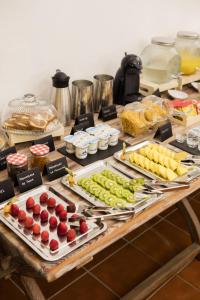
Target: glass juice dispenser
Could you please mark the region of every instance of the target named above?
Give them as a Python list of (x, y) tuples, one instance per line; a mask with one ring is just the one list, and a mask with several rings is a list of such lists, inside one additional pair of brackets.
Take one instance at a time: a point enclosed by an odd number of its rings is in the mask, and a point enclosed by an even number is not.
[(185, 31), (180, 31), (177, 33), (176, 44), (176, 48), (181, 57), (181, 64), (180, 71), (185, 75), (190, 75), (195, 73), (198, 66), (199, 67), (200, 67), (200, 63), (199, 42), (199, 34), (195, 32)]
[(168, 82), (171, 80), (173, 75), (178, 75), (180, 68), (180, 57), (178, 53), (175, 48), (175, 41), (172, 39), (164, 37), (155, 37), (151, 39), (151, 44), (146, 47), (141, 53), (141, 57), (143, 65), (143, 69), (142, 76), (144, 80), (160, 84)]

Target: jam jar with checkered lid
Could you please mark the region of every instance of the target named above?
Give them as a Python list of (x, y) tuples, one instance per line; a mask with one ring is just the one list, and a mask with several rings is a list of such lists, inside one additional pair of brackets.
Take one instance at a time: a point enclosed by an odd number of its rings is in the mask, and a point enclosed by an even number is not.
[(33, 168), (37, 167), (39, 168), (42, 173), (43, 171), (45, 166), (48, 162), (49, 161), (48, 157), (49, 151), (50, 150), (48, 146), (44, 144), (37, 144), (30, 147), (30, 151), (32, 155), (31, 160), (31, 167)]
[(16, 183), (17, 183), (17, 176), (18, 174), (28, 170), (28, 160), (26, 155), (25, 154), (15, 153), (13, 154), (11, 154), (6, 157), (7, 165), (7, 169), (9, 177)]

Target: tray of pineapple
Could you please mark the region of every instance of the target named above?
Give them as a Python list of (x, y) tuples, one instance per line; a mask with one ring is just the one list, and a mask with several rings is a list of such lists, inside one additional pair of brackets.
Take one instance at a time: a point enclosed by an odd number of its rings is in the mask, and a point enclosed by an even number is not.
[(123, 163), (145, 175), (150, 178), (162, 180), (167, 181), (184, 181), (188, 182), (200, 176), (200, 169), (197, 165), (187, 166), (181, 161), (189, 157), (189, 154), (167, 144), (163, 145), (160, 143), (152, 141), (145, 141), (133, 146), (127, 148), (124, 154), (122, 150), (114, 154), (114, 158)]

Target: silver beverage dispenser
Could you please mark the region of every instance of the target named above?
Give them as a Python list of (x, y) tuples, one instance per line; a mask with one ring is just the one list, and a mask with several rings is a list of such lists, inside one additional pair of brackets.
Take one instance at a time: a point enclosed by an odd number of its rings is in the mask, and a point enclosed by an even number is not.
[(56, 74), (52, 77), (53, 87), (52, 96), (51, 101), (52, 99), (52, 103), (55, 107), (58, 113), (58, 117), (60, 122), (65, 126), (70, 125), (71, 119), (71, 97), (69, 89), (69, 79), (71, 78), (64, 73), (59, 70), (56, 70)]

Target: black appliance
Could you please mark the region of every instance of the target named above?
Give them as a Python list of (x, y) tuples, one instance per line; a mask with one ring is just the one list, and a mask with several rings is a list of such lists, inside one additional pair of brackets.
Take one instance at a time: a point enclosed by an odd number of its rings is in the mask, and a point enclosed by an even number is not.
[(125, 105), (134, 101), (139, 101), (142, 99), (142, 95), (139, 93), (140, 79), (140, 75), (142, 68), (142, 63), (141, 58), (133, 54), (129, 54), (125, 53), (125, 57), (123, 58), (121, 62), (121, 66), (118, 70), (115, 77), (114, 81), (113, 90), (113, 99), (115, 104)]

